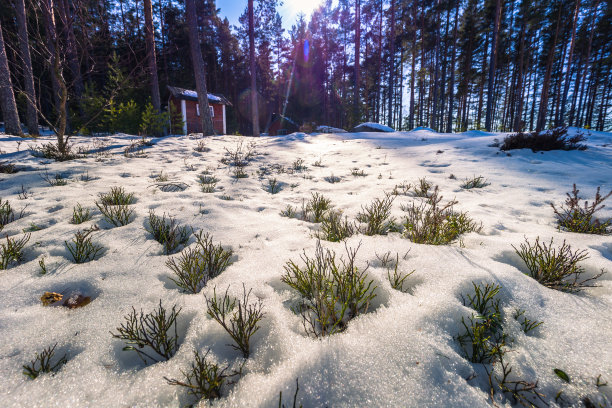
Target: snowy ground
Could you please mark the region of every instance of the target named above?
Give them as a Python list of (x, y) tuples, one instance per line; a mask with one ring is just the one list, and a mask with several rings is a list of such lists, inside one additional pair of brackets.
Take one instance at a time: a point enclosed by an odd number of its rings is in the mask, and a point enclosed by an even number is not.
[[(253, 340), (252, 353), (238, 382), (225, 388), (216, 406), (276, 407), (282, 390), (284, 403), (290, 405), (299, 378), (298, 400), (305, 407), (445, 406), (472, 407), (490, 406), (487, 376), (480, 366), (464, 359), (455, 338), (461, 331), (461, 316), (468, 317), (472, 310), (462, 304), (461, 295), (472, 293), (472, 281), (500, 283), (505, 329), (515, 340), (507, 357), (517, 378), (537, 382), (548, 403), (555, 406), (555, 395), (562, 390), (563, 404), (578, 406), (584, 397), (608, 407), (612, 398), (612, 386), (595, 387), (596, 377), (612, 385), (612, 237), (558, 232), (550, 203), (561, 203), (574, 182), (590, 200), (599, 184), (605, 193), (612, 188), (612, 134), (591, 131), (587, 151), (533, 153), (529, 150), (513, 151), (510, 157), (489, 145), (505, 135), (473, 131), (450, 135), (421, 130), (415, 132), (303, 135), (245, 140), (256, 144), (257, 157), (247, 168), (248, 178), (235, 180), (229, 167), (220, 162), (226, 149), (235, 150), (239, 136), (206, 138), (207, 154), (194, 151), (199, 139), (189, 136), (156, 139), (144, 150), (146, 157), (125, 157), (122, 150), (135, 139), (123, 134), (96, 140), (97, 153), (62, 164), (31, 156), (28, 146), (53, 140), (50, 136), (34, 141), (0, 135), (1, 160), (16, 163), (21, 172), (0, 175), (0, 196), (19, 211), (26, 206), (24, 217), (5, 226), (2, 235), (21, 237), (24, 229), (43, 228), (32, 232), (24, 263), (0, 272), (0, 406), (71, 406), (124, 407), (182, 406), (194, 402), (181, 387), (167, 385), (164, 377), (181, 378), (180, 370), (189, 370), (194, 350), (207, 351), (214, 362), (237, 364), (241, 355), (230, 347), (231, 339), (206, 313), (205, 297), (230, 287), (230, 293), (240, 294), (243, 282), (263, 303), (265, 316)], [(363, 206), (404, 181), (414, 183), (422, 176), (440, 186), (445, 201), (456, 197), (458, 206), (484, 225), (481, 232), (468, 234), (449, 246), (417, 245), (395, 233), (372, 237), (356, 235), (348, 239), (349, 247), (360, 245), (358, 264), (370, 263), (369, 274), (377, 286), (372, 310), (349, 323), (347, 331), (319, 340), (305, 336), (300, 317), (288, 308), (297, 295), (280, 281), (286, 262), (314, 252), (316, 224), (278, 215), (289, 204), (299, 207), (315, 191), (323, 194), (352, 219)], [(144, 228), (149, 209), (176, 217), (178, 223), (212, 233), (215, 242), (235, 250), (235, 262), (198, 294), (184, 294), (172, 283), (162, 248)], [(511, 247), (538, 236), (543, 240), (567, 241), (576, 249), (587, 249), (590, 256), (583, 264), (591, 276), (604, 267), (609, 272), (600, 279), (601, 286), (574, 295), (545, 288), (522, 273), (524, 266)], [(178, 304), (180, 348), (171, 360), (144, 367), (132, 351), (122, 351), (123, 342), (111, 336), (133, 307), (149, 312), (161, 301), (167, 307)], [(136, 195), (135, 220), (126, 226), (110, 228), (93, 203), (112, 186), (121, 186)], [(107, 249), (98, 260), (78, 265), (72, 263), (65, 245), (77, 231), (96, 223), (101, 229), (92, 236)], [(56, 343), (69, 362), (56, 374), (29, 380), (22, 373), (22, 367), (39, 351)], [(400, 264), (401, 272), (417, 271), (408, 278), (410, 289), (407, 294), (392, 289), (375, 254), (409, 254)], [(75, 290), (95, 298), (89, 305), (78, 309), (42, 306), (39, 297), (46, 291), (67, 293)], [(259, 177), (260, 167), (278, 164), (287, 169), (300, 157), (305, 160), (306, 171)], [(530, 319), (544, 322), (533, 334), (525, 335), (511, 315), (518, 306)], [(202, 193), (195, 179), (206, 168), (220, 179), (216, 193)], [(184, 191), (162, 191), (154, 180), (161, 172), (187, 185)], [(93, 211), (93, 220), (79, 226), (68, 223), (77, 202)], [(466, 177), (484, 175), (491, 184), (483, 189), (462, 190), (459, 186)], [(47, 171), (69, 179), (68, 185), (52, 187), (40, 177)], [(269, 176), (283, 182), (283, 191), (273, 195), (263, 190)], [(400, 195), (394, 202), (394, 216), (402, 218), (401, 204), (409, 204), (415, 198)], [(323, 246), (342, 254), (345, 244), (322, 241)], [(76, 147), (93, 148), (92, 138), (75, 138)], [(572, 379), (568, 385), (553, 373), (557, 367)], [(43, 256), (50, 272), (41, 276), (39, 262)], [(353, 167), (364, 171), (366, 176), (351, 176)], [(325, 181), (331, 174), (342, 179), (337, 184)], [(611, 217), (608, 207), (599, 216)], [(28, 198), (18, 199), (23, 187)], [(324, 167), (312, 166), (319, 159)]]

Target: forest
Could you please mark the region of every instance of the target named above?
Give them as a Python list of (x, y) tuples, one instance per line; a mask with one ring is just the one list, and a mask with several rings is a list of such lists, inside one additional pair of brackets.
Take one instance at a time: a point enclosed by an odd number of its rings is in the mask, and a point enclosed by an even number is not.
[[(232, 104), (227, 115), (227, 133), (254, 134), (265, 131), (273, 113), (282, 114), (303, 126), (324, 125), (348, 129), (364, 121), (381, 123), (402, 131), (424, 126), (443, 133), (478, 129), (500, 131), (542, 130), (563, 125), (604, 131), (612, 129), (612, 9), (610, 1), (592, 0), (448, 0), (426, 1), (404, 0), (324, 0), (311, 16), (300, 15), (287, 31), (278, 10), (280, 0), (254, 0), (253, 5), (253, 29), (250, 33), (247, 7), (235, 26), (224, 15), (224, 3), (213, 0), (10, 0), (0, 3), (0, 100), (7, 134), (22, 132), (9, 124), (17, 118), (26, 125), (29, 134), (36, 135), (40, 125), (67, 134), (174, 132), (163, 128), (172, 112), (167, 112), (168, 86), (196, 89), (188, 16), (193, 18), (205, 72), (205, 89), (225, 96)], [(253, 127), (252, 105), (257, 100), (258, 130)], [(253, 65), (250, 60), (250, 36), (253, 41)], [(195, 13), (185, 13), (191, 2)]]

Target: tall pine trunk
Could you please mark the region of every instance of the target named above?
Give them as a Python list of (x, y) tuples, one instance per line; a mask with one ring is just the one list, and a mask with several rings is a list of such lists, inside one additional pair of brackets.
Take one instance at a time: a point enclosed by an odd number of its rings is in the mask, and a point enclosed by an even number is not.
[(450, 68), (449, 100), (449, 109), (447, 121), (446, 133), (452, 133), (453, 112), (454, 102), (454, 94), (455, 70), (457, 38), (458, 27), (458, 23), (459, 1), (457, 1), (454, 22), (453, 47), (452, 52)]
[(185, 0), (185, 8), (187, 19), (190, 48), (192, 61), (196, 83), (196, 88), (198, 95), (198, 101), (200, 112), (200, 116), (202, 123), (202, 131), (204, 136), (214, 135), (214, 131), (210, 114), (208, 102), (208, 96), (206, 85), (206, 75), (199, 38), (196, 19), (196, 13), (195, 0)]
[(21, 55), (23, 62), (23, 70), (26, 101), (26, 122), (28, 129), (29, 135), (38, 135), (38, 114), (31, 58), (29, 46), (25, 5), (24, 0), (15, 0), (15, 10), (17, 19), (18, 29), (19, 44)]
[(492, 40), (491, 61), (490, 59), (489, 70), (488, 84), (487, 103), (485, 125), (486, 131), (491, 131), (492, 123), (493, 95), (494, 80), (497, 57), (498, 40), (502, 9), (501, 0), (496, 0), (496, 9), (494, 31)]
[(563, 124), (565, 121), (565, 116), (566, 106), (570, 83), (572, 77), (571, 72), (575, 42), (576, 29), (578, 17), (580, 6), (581, 0), (576, 0), (574, 15), (572, 26), (572, 31), (571, 38), (570, 47), (567, 65), (567, 69), (561, 102), (561, 110), (559, 120), (559, 124)]
[(536, 131), (539, 132), (543, 130), (546, 124), (546, 119), (547, 113), (549, 92), (553, 61), (554, 63), (554, 57), (556, 53), (556, 48), (558, 36), (560, 29), (560, 23), (562, 6), (560, 4), (557, 18), (554, 38), (548, 56), (547, 60), (545, 76), (544, 75), (542, 90), (540, 98), (540, 104), (536, 126)]
[(390, 8), (391, 17), (390, 56), (389, 76), (388, 87), (389, 92), (388, 107), (388, 120), (387, 125), (392, 128), (393, 125), (393, 110), (392, 106), (393, 102), (394, 76), (395, 66), (394, 61), (395, 63), (395, 1), (392, 0)]
[(360, 0), (355, 0), (355, 52), (354, 75), (355, 79), (354, 92), (354, 104), (353, 108), (354, 112), (354, 125), (358, 124), (360, 120), (360, 85), (361, 81), (360, 62), (360, 51), (361, 29), (361, 20), (360, 15), (361, 11)]
[(254, 32), (253, 0), (248, 0), (248, 9), (249, 31), (249, 56), (250, 64), (251, 86), (251, 90), (250, 94), (251, 98), (252, 118), (253, 136), (259, 136), (259, 118), (256, 83), (256, 66), (255, 55)]
[(161, 108), (160, 93), (157, 69), (156, 54), (154, 36), (154, 30), (152, 16), (152, 4), (151, 0), (144, 0), (143, 4), (144, 8), (145, 22), (145, 36), (151, 86), (151, 91), (152, 105), (157, 112), (160, 112)]
[(0, 107), (2, 111), (5, 127), (5, 132), (9, 134), (22, 136), (22, 133), (19, 120), (13, 89), (8, 63), (2, 31), (1, 22), (0, 25)]

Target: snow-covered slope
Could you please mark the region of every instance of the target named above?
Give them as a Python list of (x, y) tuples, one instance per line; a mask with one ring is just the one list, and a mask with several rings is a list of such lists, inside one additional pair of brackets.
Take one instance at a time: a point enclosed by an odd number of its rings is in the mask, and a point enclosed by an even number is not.
[[(591, 199), (598, 185), (606, 192), (612, 188), (612, 134), (593, 131), (587, 151), (533, 153), (528, 150), (512, 151), (510, 156), (489, 145), (505, 135), (476, 132), (443, 135), (424, 129), (411, 132), (326, 134), (244, 140), (244, 146), (252, 142), (258, 154), (247, 168), (248, 178), (234, 179), (231, 168), (220, 162), (227, 150), (234, 150), (243, 138), (230, 136), (203, 139), (210, 152), (195, 152), (199, 139), (190, 136), (157, 138), (143, 150), (146, 157), (124, 157), (123, 151), (134, 139), (126, 134), (97, 139), (75, 138), (76, 147), (96, 148), (99, 152), (64, 164), (31, 156), (27, 146), (52, 141), (52, 137), (25, 141), (0, 135), (1, 161), (10, 160), (22, 170), (15, 174), (0, 174), (0, 197), (26, 216), (5, 226), (2, 235), (21, 237), (24, 229), (32, 230), (23, 263), (0, 272), (0, 399), (2, 407), (41, 406), (181, 406), (194, 402), (182, 387), (169, 386), (163, 377), (180, 378), (193, 361), (193, 350), (210, 351), (208, 358), (222, 364), (240, 364), (241, 354), (229, 346), (231, 339), (206, 313), (205, 296), (227, 290), (239, 296), (243, 283), (263, 304), (265, 316), (252, 340), (252, 351), (239, 380), (223, 389), (224, 397), (214, 405), (226, 407), (278, 407), (279, 391), (288, 406), (299, 380), (298, 401), (305, 407), (451, 406), (472, 408), (490, 406), (487, 375), (480, 365), (467, 362), (454, 338), (462, 331), (461, 318), (472, 314), (460, 296), (472, 293), (472, 283), (490, 282), (503, 286), (500, 295), (506, 331), (515, 340), (507, 357), (517, 378), (536, 382), (546, 401), (554, 405), (558, 391), (569, 405), (577, 405), (584, 398), (603, 404), (612, 400), (611, 386), (596, 387), (596, 378), (612, 383), (612, 237), (559, 232), (549, 203), (561, 203), (575, 182), (584, 197)], [(288, 308), (297, 294), (281, 281), (286, 262), (314, 252), (316, 224), (279, 216), (288, 204), (299, 208), (315, 191), (324, 194), (352, 220), (363, 206), (404, 182), (415, 183), (422, 176), (439, 186), (445, 201), (456, 197), (458, 207), (483, 224), (482, 232), (468, 234), (449, 246), (416, 245), (395, 232), (385, 236), (355, 235), (347, 240), (348, 247), (360, 247), (357, 258), (377, 286), (371, 311), (351, 321), (346, 331), (320, 340), (305, 336), (301, 318)], [(198, 294), (182, 294), (174, 284), (161, 247), (144, 228), (149, 210), (175, 217), (178, 223), (211, 233), (214, 241), (234, 250), (234, 263)], [(524, 266), (512, 249), (526, 238), (569, 243), (575, 249), (586, 249), (590, 257), (582, 263), (590, 276), (606, 268), (599, 286), (574, 295), (545, 288), (524, 274)], [(161, 302), (165, 307), (182, 307), (178, 320), (180, 349), (170, 361), (144, 366), (132, 351), (121, 351), (125, 343), (112, 337), (132, 308), (150, 312)], [(136, 195), (134, 222), (111, 229), (93, 203), (113, 186), (122, 186)], [(106, 249), (99, 259), (76, 266), (63, 242), (71, 240), (76, 231), (95, 224), (101, 228), (91, 236)], [(67, 353), (69, 362), (55, 374), (28, 380), (21, 370), (39, 351), (56, 343), (60, 354)], [(80, 308), (43, 307), (39, 299), (45, 291), (68, 292), (72, 289), (93, 297), (92, 303)], [(408, 294), (392, 289), (376, 255), (399, 253), (401, 273), (415, 271), (408, 279)], [(524, 309), (529, 318), (544, 323), (527, 336), (513, 316), (515, 308)], [(196, 177), (206, 169), (220, 180), (215, 193), (202, 193)], [(77, 202), (92, 211), (94, 219), (79, 226), (68, 223)], [(465, 190), (459, 187), (465, 178), (482, 175), (491, 184), (481, 189)], [(416, 198), (398, 195), (393, 204), (393, 214), (401, 220), (401, 205), (411, 203)], [(163, 188), (155, 179), (161, 172), (186, 189)], [(41, 177), (46, 173), (69, 179), (66, 185), (52, 187)], [(278, 178), (283, 188), (277, 195), (264, 191), (268, 178)], [(304, 159), (307, 170), (277, 173), (277, 164), (289, 170), (297, 159)], [(322, 246), (344, 254), (344, 243), (322, 242)], [(567, 385), (552, 371), (557, 368), (571, 376)], [(39, 260), (43, 257), (49, 273), (40, 275)], [(612, 216), (608, 207), (599, 216)], [(352, 176), (356, 168), (366, 176)], [(331, 174), (341, 179), (329, 184)], [(272, 174), (260, 177), (267, 168)]]

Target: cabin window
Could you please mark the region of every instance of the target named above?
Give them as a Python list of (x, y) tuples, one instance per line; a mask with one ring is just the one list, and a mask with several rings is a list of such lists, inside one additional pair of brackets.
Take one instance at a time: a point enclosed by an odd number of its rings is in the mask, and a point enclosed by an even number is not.
[(196, 104), (196, 115), (199, 116), (200, 116), (199, 104), (197, 102)]
[(213, 106), (209, 106), (210, 111), (210, 115), (212, 119), (214, 116), (214, 110)]

